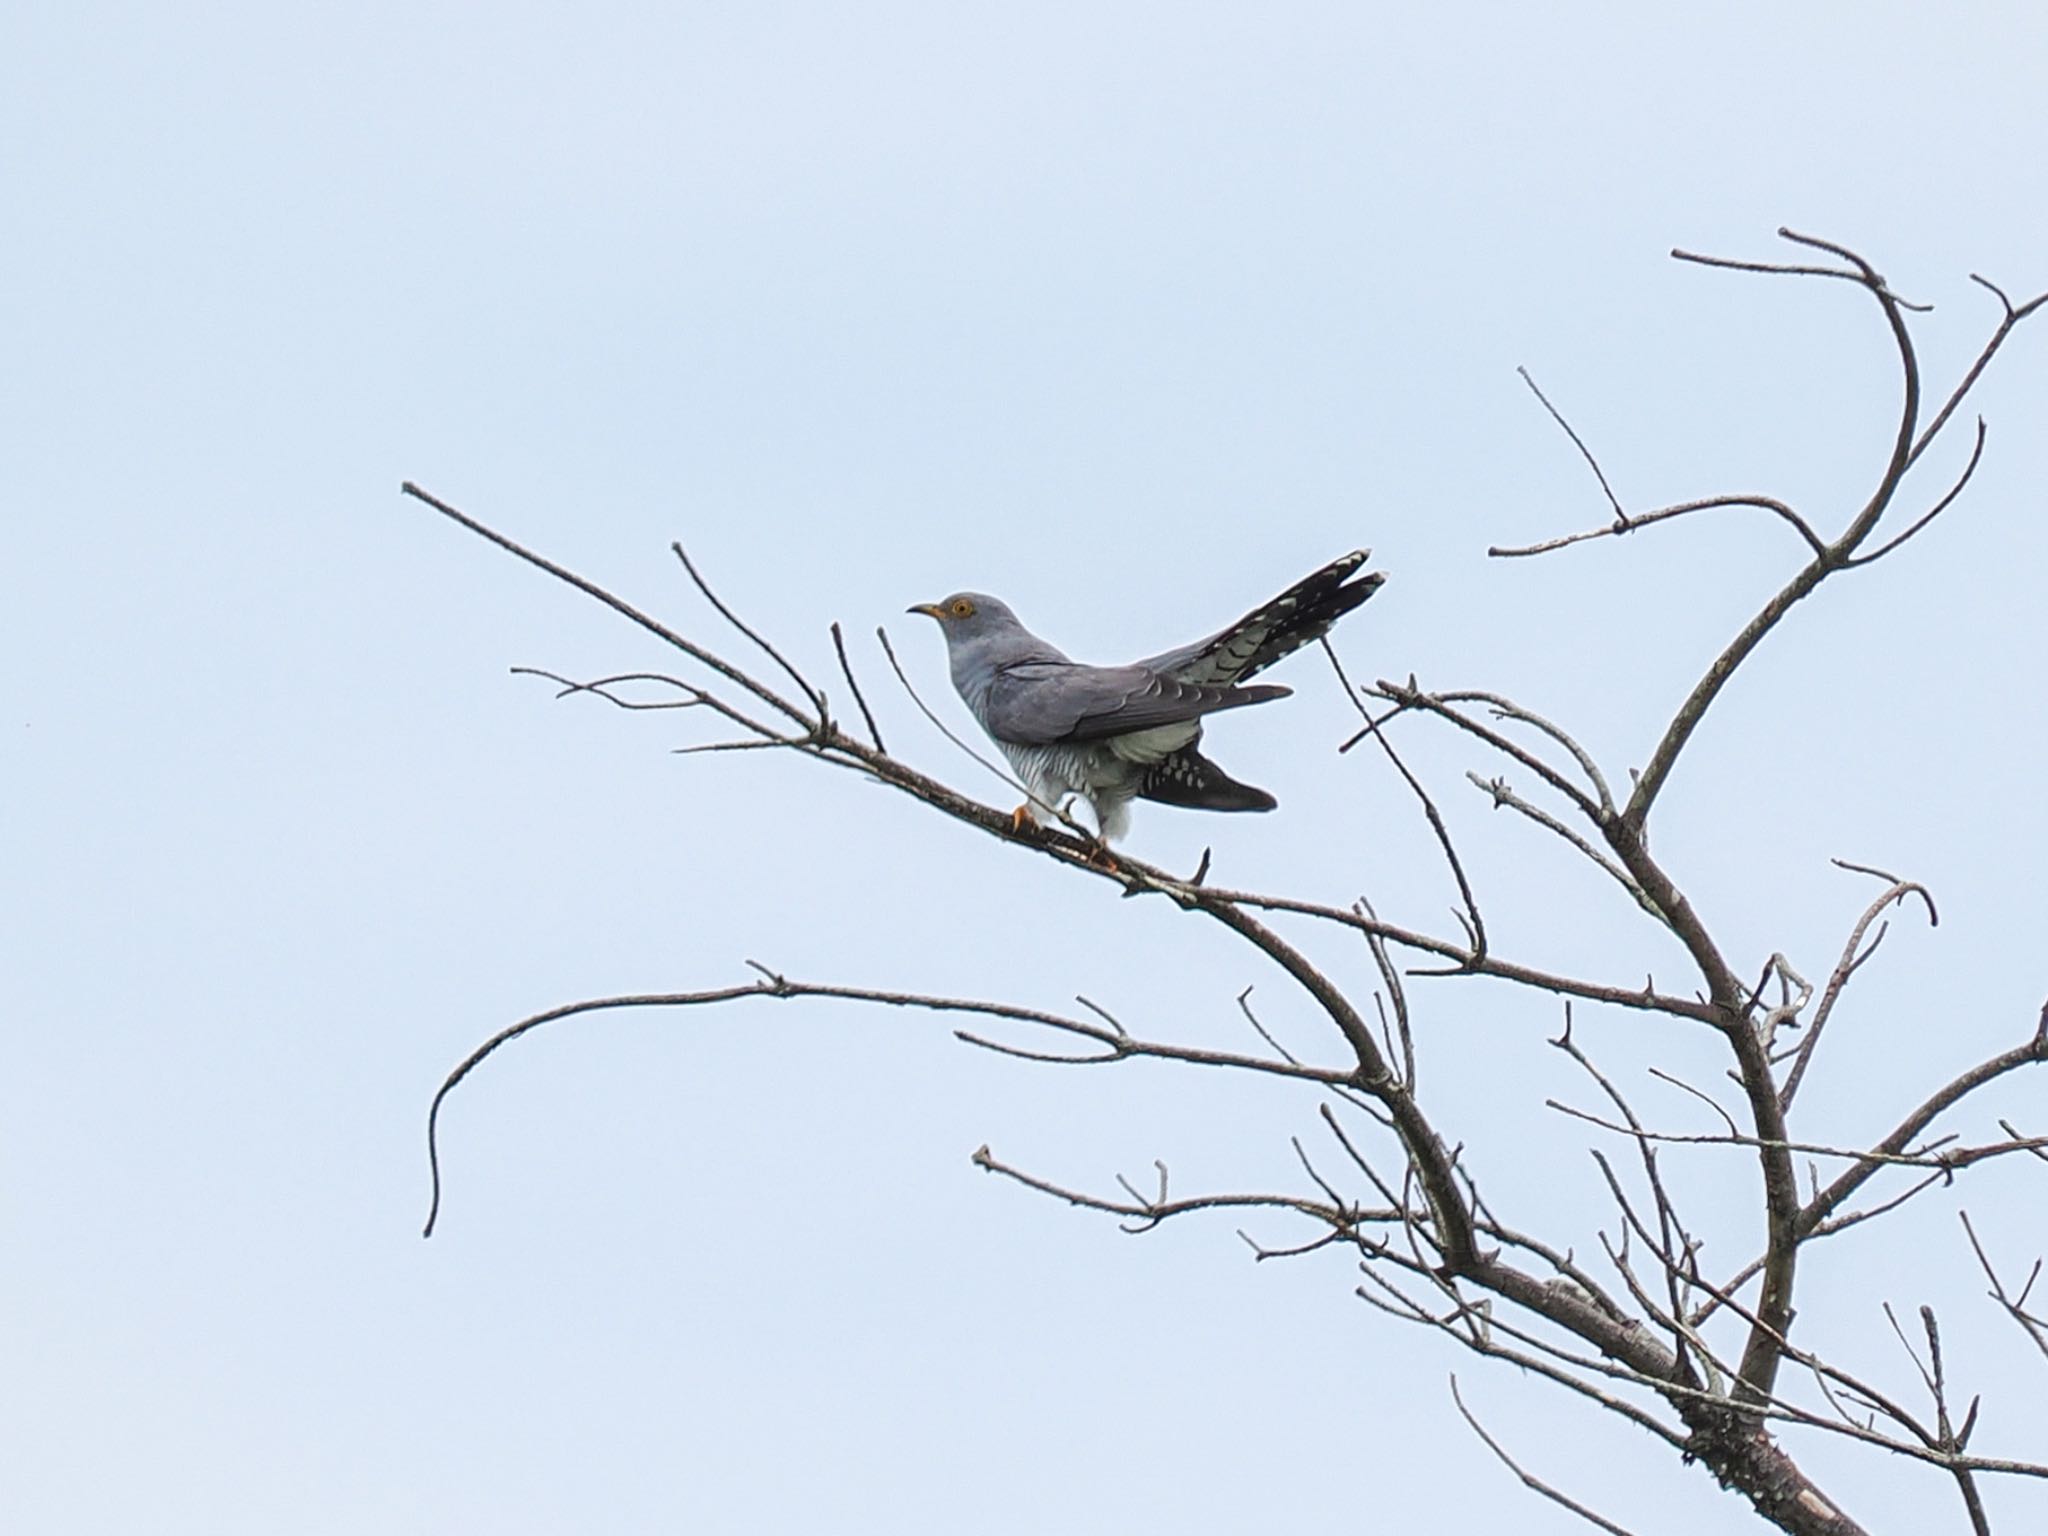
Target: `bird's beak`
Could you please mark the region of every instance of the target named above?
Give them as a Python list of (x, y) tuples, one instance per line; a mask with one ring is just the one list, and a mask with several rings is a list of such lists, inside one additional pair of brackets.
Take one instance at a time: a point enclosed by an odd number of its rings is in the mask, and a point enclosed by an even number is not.
[(939, 605), (929, 603), (914, 605), (907, 609), (906, 613), (921, 614), (940, 620), (944, 619), (944, 611)]

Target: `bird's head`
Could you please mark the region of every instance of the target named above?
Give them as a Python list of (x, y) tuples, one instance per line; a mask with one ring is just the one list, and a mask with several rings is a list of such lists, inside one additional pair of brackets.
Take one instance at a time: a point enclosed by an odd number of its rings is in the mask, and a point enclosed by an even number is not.
[(966, 643), (994, 634), (1011, 632), (1019, 627), (1015, 615), (1001, 600), (981, 593), (959, 592), (934, 603), (913, 605), (907, 612), (926, 615), (937, 620), (950, 645)]

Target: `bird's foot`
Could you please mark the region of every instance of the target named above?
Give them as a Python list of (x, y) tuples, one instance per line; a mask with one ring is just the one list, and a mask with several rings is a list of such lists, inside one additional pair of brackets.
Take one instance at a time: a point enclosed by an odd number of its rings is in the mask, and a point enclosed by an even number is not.
[(1040, 827), (1031, 804), (1028, 800), (1016, 808), (1010, 815), (1011, 832), (1020, 835), (1029, 830), (1036, 831)]

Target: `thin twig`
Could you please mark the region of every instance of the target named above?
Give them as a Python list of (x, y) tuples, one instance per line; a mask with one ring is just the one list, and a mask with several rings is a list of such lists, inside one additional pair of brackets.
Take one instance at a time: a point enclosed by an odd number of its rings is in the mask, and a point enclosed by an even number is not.
[(491, 543), (590, 596), (742, 688), (808, 730), (818, 724), (811, 717), (751, 677), (590, 580), (529, 549), (408, 481), (401, 484), (401, 492), (423, 503)]
[(1556, 817), (1523, 798), (1511, 788), (1503, 777), (1485, 778), (1475, 771), (1468, 771), (1466, 776), (1469, 782), (1492, 799), (1495, 808), (1509, 808), (1562, 839), (1622, 886), (1636, 904), (1662, 924), (1667, 920), (1629, 872)]
[[(1800, 1239), (1803, 1247), (1895, 1210), (1929, 1188), (1952, 1183), (1951, 1171), (1941, 1169), (1930, 1173), (1897, 1195), (1875, 1205), (1830, 1217), (1818, 1223)], [(1763, 1269), (1765, 1260), (1760, 1256), (1748, 1262), (1720, 1285), (1720, 1290), (1731, 1293), (1737, 1291)], [(1690, 1318), (1695, 1327), (1708, 1319), (1720, 1304), (1716, 1299), (1705, 1304)]]
[[(1659, 1311), (1644, 1301), (1645, 1308), (1663, 1319), (1674, 1331), (1673, 1347), (1681, 1373), (1688, 1373), (1687, 1348), (1692, 1346), (1706, 1362), (1718, 1366), (1705, 1344), (1682, 1326), (1686, 1308), (1679, 1287), (1687, 1282), (1685, 1267), (1692, 1245), (1661, 1177), (1656, 1157), (1635, 1113), (1619, 1089), (1572, 1039), (1568, 1014), (1566, 1032), (1549, 1043), (1566, 1053), (1594, 1080), (1637, 1134), (1637, 1150), (1655, 1203), (1659, 1230), (1655, 1236), (1637, 1226), (1666, 1273), (1669, 1311)], [(1636, 1218), (1604, 1158), (1594, 1154), (1627, 1220)]]
[(2048, 291), (2016, 307), (2002, 289), (1982, 276), (1972, 273), (1970, 279), (1998, 299), (2004, 311), (2001, 322), (1946, 401), (1930, 422), (1912, 448), (1910, 458), (1915, 461), (1939, 434), (1962, 401), (1974, 386), (2014, 328), (2048, 302)]
[(1668, 1072), (1651, 1066), (1648, 1070), (1651, 1076), (1680, 1089), (1707, 1105), (1728, 1127), (1730, 1136), (1740, 1135), (1739, 1130), (1734, 1120), (1717, 1101), (1697, 1087)]
[(1248, 1002), (1254, 987), (1248, 985), (1237, 995), (1236, 1002), (1240, 1012), (1253, 1029), (1275, 1054), (1291, 1064), (1298, 1064), (1298, 1059), (1281, 1044), (1258, 1018)]
[(1526, 724), (1549, 736), (1571, 754), (1593, 787), (1602, 811), (1611, 814), (1615, 808), (1606, 780), (1590, 753), (1573, 737), (1552, 721), (1496, 693), (1479, 690), (1455, 690), (1435, 696), (1444, 703), (1476, 702), (1485, 704), (1498, 719), (1511, 720)]
[(2048, 1359), (2048, 1319), (2033, 1315), (2024, 1308), (2034, 1284), (2043, 1271), (2042, 1261), (2037, 1258), (2029, 1272), (2028, 1279), (2016, 1297), (2009, 1295), (1991, 1263), (1966, 1212), (1958, 1212), (1970, 1244), (1991, 1288), (1990, 1294), (2022, 1330), (2044, 1357)]
[[(1478, 958), (1464, 946), (1339, 908), (1272, 894), (1216, 887), (1180, 888), (1223, 907), (1243, 907), (1303, 915), (1378, 936), (1392, 944), (1453, 962), (1453, 968), (1444, 974), (1489, 977), (1516, 982), (1540, 990), (1628, 1008), (1668, 1014), (1706, 1024), (1719, 1024), (1719, 1015), (1712, 1005), (1690, 998), (1657, 991), (1653, 986), (1631, 987), (1587, 981), (1500, 959), (1496, 954)], [(1175, 889), (1167, 882), (1161, 882), (1161, 889)]]
[(1886, 880), (1889, 888), (1868, 907), (1852, 928), (1839, 959), (1822, 992), (1812, 1023), (1799, 1047), (1779, 1093), (1780, 1105), (1789, 1111), (1822, 1036), (1849, 981), (1874, 952), (1883, 935), (1882, 929), (1867, 949), (1863, 947), (1863, 937), (1884, 910), (1917, 895), (1923, 902), (1931, 928), (1939, 924), (1938, 912), (1930, 892), (1917, 882), (1901, 880), (1885, 871), (1835, 858), (1836, 867)]
[(771, 644), (742, 620), (716, 595), (690, 558), (680, 541), (672, 541), (670, 547), (701, 594), (729, 624), (773, 661), (811, 702), (821, 722), (826, 718), (825, 696), (816, 688)]
[[(535, 676), (559, 685), (556, 699), (587, 693), (628, 711), (703, 708), (754, 733), (758, 740), (748, 744), (769, 747), (803, 747), (812, 736), (784, 736), (712, 694), (668, 675), (641, 672), (616, 674), (586, 682), (574, 681), (542, 668), (518, 665), (509, 669), (512, 675)], [(637, 700), (625, 698), (611, 690), (626, 682), (658, 682), (672, 686), (689, 697), (669, 700)]]
[(1094, 1210), (1142, 1223), (1131, 1231), (1148, 1231), (1170, 1219), (1193, 1212), (1232, 1209), (1267, 1209), (1291, 1211), (1348, 1233), (1360, 1222), (1390, 1220), (1395, 1214), (1342, 1209), (1302, 1199), (1276, 1195), (1205, 1195), (1170, 1201), (1134, 1195), (1130, 1201), (1111, 1200), (1052, 1182), (999, 1161), (986, 1145), (971, 1155), (974, 1165), (1035, 1191), (1056, 1198), (1076, 1207)]
[(1905, 1153), (1756, 1137), (1742, 1134), (1657, 1132), (1613, 1122), (1553, 1099), (1546, 1099), (1545, 1107), (1611, 1132), (1631, 1136), (1641, 1141), (1673, 1145), (1764, 1147), (1801, 1155), (1828, 1157), (1876, 1165), (1936, 1169), (1952, 1172), (2001, 1156), (2048, 1147), (2048, 1135), (1932, 1152)]
[(1475, 894), (1445, 823), (1433, 799), (1401, 758), (1386, 735), (1374, 722), (1345, 675), (1326, 635), (1319, 641), (1348, 698), (1365, 722), (1365, 729), (1377, 743), (1418, 800), (1454, 878), (1464, 910), (1463, 914), (1472, 953), (1483, 959), (1487, 950), (1486, 930)]
[[(1855, 272), (1810, 265), (1768, 263), (1711, 256), (1674, 248), (1670, 253), (1674, 259), (1703, 266), (1762, 274), (1810, 276), (1850, 281), (1868, 287), (1902, 309), (1923, 313), (1931, 312), (1934, 306), (1904, 300), (1891, 292), (1867, 267)], [(1782, 228), (1777, 233), (1789, 241), (1828, 251), (1863, 266), (1861, 259), (1839, 246)]]
[(1811, 1231), (1864, 1183), (1915, 1140), (1940, 1115), (1972, 1093), (2000, 1077), (2022, 1067), (2048, 1062), (2048, 1008), (2044, 1008), (2041, 1023), (2026, 1043), (1988, 1059), (1944, 1084), (1908, 1115), (1868, 1153), (1807, 1202), (1797, 1216), (1801, 1232)]
[(1573, 427), (1537, 384), (1526, 367), (1518, 365), (1516, 371), (1525, 384), (1571, 441), (1595, 476), (1616, 517), (1615, 531), (1625, 531), (1631, 521), (1613, 490), (1599, 462)]
[(1470, 1427), (1503, 1464), (1507, 1466), (1526, 1487), (1547, 1498), (1613, 1536), (1633, 1536), (1627, 1529), (1607, 1519), (1528, 1472), (1517, 1463), (1479, 1422), (1462, 1399), (1455, 1373), (1450, 1378), (1450, 1385), (1455, 1404)]
[(1700, 257), (1690, 252), (1673, 251), (1679, 259), (1742, 270), (1824, 276), (1856, 282), (1873, 294), (1891, 331), (1903, 372), (1903, 399), (1892, 451), (1875, 490), (1841, 536), (1797, 573), (1751, 620), (1707, 670), (1670, 722), (1636, 784), (1623, 816), (1640, 829), (1688, 741), (1721, 689), (1791, 608), (1810, 594), (1860, 546), (1884, 515), (1910, 463), (1922, 392), (1918, 359), (1902, 310), (1910, 307), (1891, 292), (1866, 260), (1837, 244), (1781, 228), (1781, 238), (1838, 256), (1856, 270), (1777, 266)]
[[(1597, 826), (1606, 820), (1599, 803), (1548, 763), (1515, 742), (1452, 707), (1445, 697), (1421, 691), (1412, 678), (1404, 685), (1381, 678), (1368, 696), (1384, 698), (1404, 709), (1414, 709), (1438, 716), (1530, 769), (1571, 802)], [(1377, 722), (1371, 730), (1360, 730), (1338, 750), (1345, 751), (1378, 729)]]
[(830, 624), (829, 629), (840, 668), (866, 725), (870, 738), (878, 752), (886, 754), (887, 750), (880, 732), (849, 662), (839, 623), (835, 620)]
[[(559, 685), (558, 699), (581, 693), (590, 693), (625, 710), (664, 710), (703, 707), (712, 701), (706, 691), (667, 674), (640, 672), (619, 673), (587, 681), (576, 681), (542, 668), (521, 665), (509, 668), (510, 675), (538, 677)], [(688, 696), (683, 698), (642, 700), (626, 698), (611, 691), (619, 685), (631, 682), (662, 683)]]
[(1624, 517), (1615, 523), (1520, 546), (1489, 546), (1487, 553), (1492, 558), (1521, 558), (1532, 557), (1593, 540), (1615, 537), (1689, 514), (1718, 509), (1745, 507), (1768, 511), (1798, 533), (1811, 551), (1824, 553), (1826, 544), (1805, 519), (1784, 501), (1759, 494), (1729, 494), (1691, 500)]
[[(1407, 1092), (1415, 1093), (1417, 1085), (1418, 1063), (1412, 1031), (1410, 1010), (1400, 970), (1393, 964), (1384, 935), (1368, 930), (1363, 936), (1391, 1002), (1397, 1039), (1393, 1042), (1400, 1062), (1400, 1081)], [(1354, 904), (1354, 911), (1372, 922), (1378, 920), (1370, 902), (1362, 895)]]
[(895, 653), (885, 629), (878, 626), (876, 633), (886, 657), (899, 682), (918, 709), (942, 736), (972, 760), (1025, 797), (1027, 803), (1066, 825), (1078, 835), (1085, 835), (1085, 830), (1055, 807), (1048, 805), (1013, 775), (976, 750), (950, 729), (924, 701), (911, 682)]
[(1980, 463), (1986, 441), (1987, 427), (1984, 418), (1977, 418), (1975, 441), (1971, 454), (1963, 470), (1947, 492), (1925, 513), (1904, 530), (1870, 552), (1858, 554), (1841, 562), (1844, 569), (1874, 562), (1903, 545), (1930, 524), (1958, 498), (1971, 481)]
[[(433, 1196), (423, 1235), (431, 1236), (438, 1218), (442, 1189), (438, 1142), (439, 1115), (450, 1094), (489, 1057), (509, 1043), (542, 1026), (581, 1015), (619, 1009), (692, 1007), (752, 998), (817, 998), (861, 1002), (928, 1012), (978, 1015), (1032, 1025), (1083, 1038), (1104, 1048), (1102, 1056), (1086, 1058), (1043, 1056), (1047, 1061), (1110, 1061), (1142, 1056), (1200, 1065), (1262, 1072), (1327, 1088), (1349, 1083), (1351, 1072), (1134, 1039), (1120, 1029), (1040, 1010), (983, 1000), (795, 981), (750, 960), (760, 979), (750, 983), (690, 992), (627, 995), (586, 1000), (541, 1011), (495, 1033), (471, 1051), (445, 1079), (431, 1101), (426, 1131)], [(975, 1041), (991, 1049), (1006, 1049), (983, 1039)]]

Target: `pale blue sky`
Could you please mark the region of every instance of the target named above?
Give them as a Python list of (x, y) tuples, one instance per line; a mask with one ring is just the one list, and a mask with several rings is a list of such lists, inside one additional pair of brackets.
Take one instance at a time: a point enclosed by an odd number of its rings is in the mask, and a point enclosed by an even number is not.
[[(1455, 1418), (1444, 1375), (1531, 1466), (1636, 1530), (1695, 1536), (1753, 1529), (1740, 1505), (1636, 1435), (1370, 1313), (1341, 1258), (1255, 1267), (1225, 1219), (1135, 1237), (976, 1173), (975, 1146), (1091, 1189), (1168, 1161), (1179, 1189), (1290, 1186), (1312, 1099), (1181, 1072), (1034, 1069), (959, 1046), (940, 1023), (817, 1005), (590, 1019), (520, 1042), (451, 1103), (443, 1232), (423, 1244), (425, 1102), (473, 1043), (524, 1013), (589, 994), (724, 985), (754, 956), (798, 976), (1060, 1005), (1082, 991), (1140, 1026), (1244, 1045), (1231, 998), (1252, 982), (1305, 1049), (1320, 1042), (1268, 972), (1190, 925), (799, 762), (669, 756), (690, 725), (551, 699), (512, 664), (586, 673), (664, 665), (663, 652), (601, 610), (397, 496), (408, 477), (699, 633), (716, 634), (665, 550), (681, 538), (728, 597), (814, 667), (842, 620), (904, 756), (997, 799), (879, 678), (878, 622), (957, 721), (938, 645), (902, 608), (962, 586), (994, 590), (1075, 655), (1115, 661), (1194, 638), (1342, 550), (1369, 543), (1390, 584), (1341, 634), (1353, 674), (1497, 688), (1567, 721), (1617, 774), (1799, 550), (1780, 528), (1740, 514), (1514, 564), (1483, 550), (1598, 523), (1598, 488), (1513, 374), (1525, 363), (1586, 435), (1633, 506), (1734, 489), (1782, 494), (1831, 527), (1863, 498), (1889, 436), (1896, 382), (1875, 307), (1847, 286), (1707, 273), (1668, 260), (1671, 245), (1776, 259), (1780, 223), (1856, 244), (1917, 301), (1930, 381), (1947, 384), (1997, 318), (1971, 270), (2024, 295), (2048, 286), (2046, 22), (2034, 6), (1491, 6), (99, 5), (17, 5), (0, 24), (4, 489), (10, 535), (0, 845), (6, 1062), (0, 1089), (0, 1525), (31, 1532), (1042, 1532), (1584, 1528), (1518, 1489)], [(1748, 970), (1777, 949), (1821, 973), (1869, 892), (1828, 857), (1887, 864), (1934, 886), (1943, 926), (1899, 925), (1808, 1099), (1811, 1135), (1870, 1135), (1932, 1078), (2019, 1040), (2048, 990), (2040, 875), (2048, 328), (2018, 337), (1976, 401), (1993, 430), (1976, 489), (1914, 549), (1801, 611), (1728, 697), (1666, 801), (1658, 844)], [(1451, 897), (1404, 789), (1370, 756), (1334, 757), (1351, 717), (1316, 657), (1282, 671), (1298, 698), (1218, 725), (1217, 756), (1283, 802), (1263, 819), (1140, 810), (1131, 846), (1182, 867), (1210, 844), (1230, 877), (1440, 925)], [(1539, 1107), (1583, 1090), (1549, 1049), (1549, 1006), (1459, 981), (1417, 993), (1428, 1089), (1496, 1201), (1590, 1252), (1605, 1211), (1580, 1134)], [(1956, 1376), (1987, 1395), (1984, 1453), (2043, 1454), (2043, 1370), (1985, 1308), (1949, 1202), (1809, 1267), (1809, 1339), (1912, 1391), (1876, 1303), (1943, 1305)], [(1417, 730), (1411, 760), (1443, 790), (1504, 950), (1622, 980), (1681, 961), (1605, 890), (1461, 785), (1472, 751)], [(1940, 1480), (1823, 1444), (1812, 1462), (1861, 1516), (1902, 1531), (1961, 1528)], [(1747, 1256), (1751, 1165), (1700, 1158), (1681, 1173), (1729, 1268)], [(2043, 1248), (2041, 1184), (2010, 1169), (1967, 1197), (2017, 1266)], [(1654, 1059), (1708, 1073), (1705, 1044), (1586, 1014), (1581, 1035), (1623, 1072)], [(2013, 1489), (2001, 1530), (2038, 1529), (2048, 1501)], [(2045, 1113), (2028, 1082), (1967, 1123)], [(1962, 438), (1929, 457), (1917, 507), (1960, 465)]]

